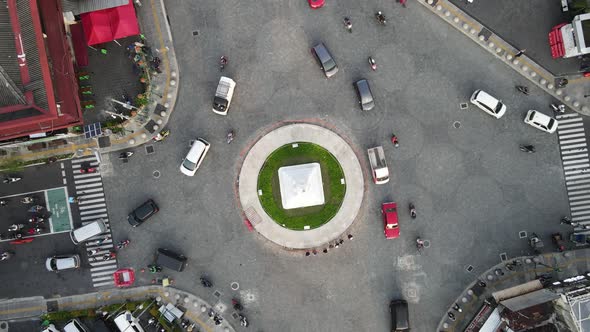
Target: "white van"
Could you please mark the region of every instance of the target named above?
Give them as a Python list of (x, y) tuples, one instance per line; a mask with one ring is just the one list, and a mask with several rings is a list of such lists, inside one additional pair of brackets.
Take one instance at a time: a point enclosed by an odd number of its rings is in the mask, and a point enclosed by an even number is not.
[(193, 143), (190, 150), (180, 166), (180, 169), (182, 173), (188, 176), (194, 176), (197, 170), (202, 162), (208, 151), (210, 147), (210, 143), (205, 140), (201, 138), (197, 138)]
[(69, 323), (65, 325), (63, 329), (64, 332), (89, 332), (89, 330), (77, 319), (72, 319), (72, 320), (68, 322)]
[(117, 316), (114, 320), (115, 323), (120, 332), (144, 332), (144, 331), (140, 324), (138, 319), (132, 315), (130, 311), (125, 311)]
[(103, 219), (101, 218), (86, 225), (74, 230), (70, 232), (71, 239), (74, 244), (78, 244), (87, 240), (93, 237), (106, 232), (107, 228), (105, 224)]

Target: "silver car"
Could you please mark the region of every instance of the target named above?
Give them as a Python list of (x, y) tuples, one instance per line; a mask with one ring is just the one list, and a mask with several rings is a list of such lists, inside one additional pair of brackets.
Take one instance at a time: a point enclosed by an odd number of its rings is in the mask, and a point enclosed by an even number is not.
[(76, 254), (70, 255), (63, 255), (55, 256), (47, 258), (46, 263), (46, 267), (48, 271), (55, 272), (70, 269), (76, 269), (80, 267), (80, 256)]

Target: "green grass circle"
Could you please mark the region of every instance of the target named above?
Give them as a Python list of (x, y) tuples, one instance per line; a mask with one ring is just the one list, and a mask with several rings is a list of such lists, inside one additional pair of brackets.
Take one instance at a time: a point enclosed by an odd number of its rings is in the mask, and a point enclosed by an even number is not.
[[(261, 204), (267, 214), (277, 223), (283, 227), (293, 230), (304, 230), (305, 225), (312, 229), (322, 226), (334, 217), (340, 208), (346, 191), (346, 184), (341, 184), (341, 179), (344, 179), (344, 174), (340, 165), (337, 160), (329, 151), (318, 145), (311, 143), (296, 142), (288, 144), (281, 147), (268, 156), (258, 176), (258, 190), (263, 194), (258, 196)], [(320, 164), (325, 201), (324, 205), (285, 210), (282, 206), (278, 173), (279, 167), (303, 164), (315, 162)]]

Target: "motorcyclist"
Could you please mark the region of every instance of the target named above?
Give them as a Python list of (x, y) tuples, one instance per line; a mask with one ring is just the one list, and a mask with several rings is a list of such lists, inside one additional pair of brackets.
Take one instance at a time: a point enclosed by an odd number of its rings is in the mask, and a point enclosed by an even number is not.
[(344, 20), (344, 24), (346, 29), (350, 32), (352, 32), (352, 23), (350, 19), (351, 18), (345, 17)]
[(369, 56), (368, 60), (371, 67), (371, 69), (375, 71), (377, 68), (376, 62), (374, 58), (370, 56)]
[(7, 252), (3, 252), (0, 256), (0, 260), (6, 260), (10, 258), (12, 256), (11, 253), (6, 251)]
[(416, 210), (416, 209), (413, 203), (410, 203), (409, 206), (410, 210), (410, 214), (413, 219), (415, 219), (417, 215)]
[(384, 24), (386, 23), (386, 19), (384, 15), (381, 11), (379, 11), (376, 13), (376, 17), (379, 22), (379, 23)]
[(399, 142), (398, 137), (394, 134), (392, 134), (391, 140), (395, 147), (399, 147)]

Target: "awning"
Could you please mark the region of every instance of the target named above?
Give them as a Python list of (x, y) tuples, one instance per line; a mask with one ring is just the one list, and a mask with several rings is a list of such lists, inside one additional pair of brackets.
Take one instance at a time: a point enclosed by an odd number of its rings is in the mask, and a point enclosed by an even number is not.
[(81, 15), (82, 22), (88, 46), (107, 42), (117, 39), (139, 34), (139, 28), (133, 4), (130, 0), (127, 5), (86, 13)]

